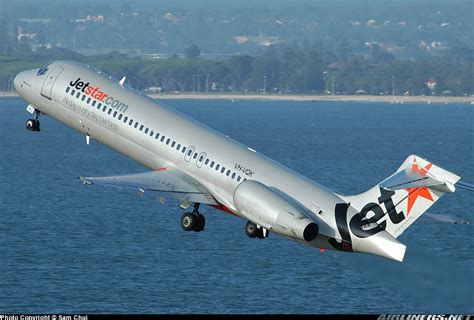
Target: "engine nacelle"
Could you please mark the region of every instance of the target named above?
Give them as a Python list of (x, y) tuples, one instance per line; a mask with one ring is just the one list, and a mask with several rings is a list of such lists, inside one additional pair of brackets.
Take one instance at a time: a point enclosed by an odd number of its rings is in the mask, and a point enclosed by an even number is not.
[(314, 240), (318, 234), (319, 228), (317, 224), (312, 221), (303, 213), (301, 209), (265, 185), (259, 182), (251, 180), (246, 180), (238, 186), (234, 193), (234, 204), (240, 213), (249, 220), (269, 230), (296, 239), (310, 241)]

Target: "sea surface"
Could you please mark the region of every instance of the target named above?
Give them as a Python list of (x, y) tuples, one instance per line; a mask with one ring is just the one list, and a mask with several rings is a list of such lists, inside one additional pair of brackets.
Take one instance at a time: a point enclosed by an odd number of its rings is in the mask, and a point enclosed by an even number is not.
[[(171, 199), (161, 204), (151, 197), (140, 198), (133, 191), (82, 185), (77, 177), (81, 175), (113, 175), (144, 172), (146, 168), (95, 141), (86, 146), (84, 136), (48, 117), (42, 117), (42, 132), (28, 132), (23, 125), (29, 114), (25, 111), (26, 103), (18, 98), (0, 99), (0, 313), (388, 313), (474, 313), (473, 224), (453, 224), (452, 220), (474, 220), (473, 193), (462, 190), (446, 195), (429, 210), (430, 215), (446, 215), (454, 219), (419, 219), (398, 239), (408, 246), (405, 261), (401, 263), (374, 256), (326, 251), (306, 247), (273, 234), (266, 240), (249, 239), (244, 232), (245, 221), (209, 207), (201, 209), (207, 220), (205, 232), (184, 232), (180, 226), (181, 208)], [(322, 184), (346, 194), (360, 193), (392, 174), (409, 154), (415, 153), (459, 175), (467, 182), (474, 182), (473, 127), (474, 108), (470, 105), (310, 102), (171, 100), (168, 105), (218, 130)]]

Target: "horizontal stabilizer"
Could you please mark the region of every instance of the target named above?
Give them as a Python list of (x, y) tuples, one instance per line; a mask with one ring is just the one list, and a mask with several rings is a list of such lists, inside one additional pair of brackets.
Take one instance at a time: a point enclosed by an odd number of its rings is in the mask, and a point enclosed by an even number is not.
[(380, 183), (380, 187), (389, 190), (394, 191), (413, 188), (421, 188), (430, 187), (435, 190), (451, 193), (455, 191), (455, 186), (454, 186), (460, 177), (429, 162), (424, 168), (418, 164), (422, 161), (419, 157), (417, 163), (416, 156), (413, 156), (408, 158), (395, 174), (394, 174)]

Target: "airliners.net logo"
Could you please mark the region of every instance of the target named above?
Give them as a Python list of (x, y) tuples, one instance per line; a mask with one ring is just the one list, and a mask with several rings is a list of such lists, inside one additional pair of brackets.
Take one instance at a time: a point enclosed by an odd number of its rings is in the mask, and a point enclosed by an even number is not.
[(71, 87), (83, 93), (88, 96), (101, 102), (119, 111), (124, 113), (128, 109), (128, 105), (117, 99), (113, 97), (101, 90), (99, 86), (94, 87), (88, 82), (82, 81), (80, 77), (75, 80), (76, 81), (71, 81), (69, 84)]
[(453, 315), (455, 314), (448, 315), (444, 314), (436, 315), (426, 315), (428, 314), (422, 315), (415, 315), (417, 314), (408, 315), (404, 314), (406, 315), (380, 315), (377, 320), (470, 320), (471, 318), (474, 320), (474, 318), (469, 315)]

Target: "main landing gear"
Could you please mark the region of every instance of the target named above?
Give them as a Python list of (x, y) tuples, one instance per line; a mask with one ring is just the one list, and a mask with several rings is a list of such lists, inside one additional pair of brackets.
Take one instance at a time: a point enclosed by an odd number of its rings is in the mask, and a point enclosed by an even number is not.
[(193, 212), (189, 213), (189, 212), (183, 214), (182, 218), (181, 219), (181, 227), (186, 231), (192, 231), (199, 232), (203, 230), (204, 230), (205, 223), (205, 219), (203, 215), (199, 213), (198, 209), (200, 204), (199, 203), (195, 203)]
[(245, 231), (248, 237), (252, 238), (256, 238), (263, 239), (268, 237), (269, 233), (265, 228), (257, 226), (256, 224), (250, 221), (248, 221), (245, 228)]
[(27, 129), (34, 132), (40, 132), (40, 123), (39, 119), (40, 111), (36, 110), (34, 112), (34, 119), (28, 119), (25, 124)]

